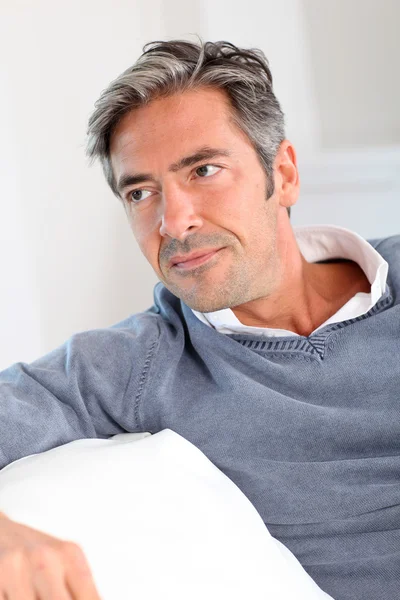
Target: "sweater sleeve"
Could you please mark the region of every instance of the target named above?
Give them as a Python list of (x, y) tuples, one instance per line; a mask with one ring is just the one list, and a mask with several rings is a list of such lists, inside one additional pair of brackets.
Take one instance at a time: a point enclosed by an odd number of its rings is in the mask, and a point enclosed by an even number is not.
[(158, 328), (152, 316), (142, 313), (110, 328), (89, 331), (76, 334), (60, 347), (31, 363), (16, 363), (0, 373), (0, 469), (19, 458), (44, 451), (77, 439), (98, 437), (106, 438), (118, 433), (142, 431), (140, 419), (140, 399), (147, 380), (147, 375), (158, 341)]

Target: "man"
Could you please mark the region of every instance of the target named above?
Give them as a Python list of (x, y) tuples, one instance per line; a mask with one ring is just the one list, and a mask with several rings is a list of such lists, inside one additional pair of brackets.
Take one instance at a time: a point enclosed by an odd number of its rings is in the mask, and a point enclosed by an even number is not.
[[(292, 230), (289, 216), (300, 192), (295, 150), (284, 134), (282, 112), (273, 92), (271, 74), (262, 52), (239, 49), (227, 42), (196, 44), (176, 41), (150, 44), (135, 65), (114, 81), (99, 99), (89, 124), (88, 155), (101, 160), (108, 183), (121, 201), (138, 244), (162, 282), (156, 286), (154, 307), (113, 327), (74, 335), (65, 345), (30, 365), (15, 364), (0, 375), (1, 466), (33, 452), (39, 452), (81, 437), (107, 437), (122, 432), (159, 431), (169, 427), (196, 445), (241, 488), (257, 509), (273, 536), (285, 543), (323, 590), (338, 600), (400, 597), (400, 483), (398, 383), (400, 379), (397, 295), (400, 284), (400, 236), (369, 243), (348, 230), (324, 226)], [(84, 587), (75, 563), (83, 560), (78, 548), (48, 539), (54, 586), (66, 577), (76, 598), (97, 598), (86, 570), (87, 596), (79, 596)], [(43, 541), (40, 534), (4, 519), (0, 523), (0, 548), (24, 548)], [(42, 576), (38, 589), (47, 590), (51, 584)], [(37, 573), (37, 556), (28, 567)]]

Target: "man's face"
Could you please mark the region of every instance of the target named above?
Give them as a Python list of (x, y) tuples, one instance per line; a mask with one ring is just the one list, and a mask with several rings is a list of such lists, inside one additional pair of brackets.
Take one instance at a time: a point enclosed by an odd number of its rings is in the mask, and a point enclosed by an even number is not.
[(287, 211), (281, 204), (281, 184), (267, 201), (267, 177), (249, 140), (232, 121), (231, 109), (224, 93), (216, 89), (203, 88), (156, 100), (123, 116), (111, 139), (111, 161), (114, 174), (132, 230), (143, 253), (164, 285), (193, 309), (206, 312), (239, 305), (268, 295), (275, 287), (278, 268), (277, 243), (277, 211)]

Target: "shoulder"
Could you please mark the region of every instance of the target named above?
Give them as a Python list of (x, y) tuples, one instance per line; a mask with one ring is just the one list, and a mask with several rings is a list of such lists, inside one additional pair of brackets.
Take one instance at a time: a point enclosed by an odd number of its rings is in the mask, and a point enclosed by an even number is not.
[(400, 234), (395, 235), (383, 238), (378, 238), (367, 240), (385, 259), (390, 258), (393, 256), (398, 257), (400, 252)]
[(146, 349), (157, 347), (158, 343), (169, 339), (175, 339), (182, 336), (184, 332), (184, 320), (180, 300), (174, 296), (161, 284), (157, 284), (154, 291), (154, 304), (145, 311), (133, 314), (121, 321), (108, 327), (85, 331), (75, 334), (69, 341), (79, 345), (81, 350), (86, 349), (97, 354), (108, 355), (113, 361), (118, 353), (134, 352), (146, 353)]
[(389, 264), (389, 266), (393, 265), (397, 266), (400, 262), (400, 234), (383, 238), (379, 238), (375, 239), (367, 240), (373, 247)]

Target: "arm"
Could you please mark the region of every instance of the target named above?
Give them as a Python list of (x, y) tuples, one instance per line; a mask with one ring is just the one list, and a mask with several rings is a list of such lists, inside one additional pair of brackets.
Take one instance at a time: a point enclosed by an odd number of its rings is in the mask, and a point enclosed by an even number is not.
[(127, 431), (138, 432), (142, 430), (135, 400), (140, 384), (140, 379), (149, 350), (158, 338), (158, 328), (154, 318), (144, 312), (110, 328), (84, 332), (74, 335), (62, 346), (30, 364), (17, 363), (0, 373), (0, 469), (19, 458), (82, 438), (106, 437)]
[[(62, 346), (30, 364), (17, 363), (0, 373), (0, 469), (19, 458), (85, 437), (106, 437), (126, 431), (137, 432), (142, 431), (138, 404), (143, 383), (143, 373), (158, 342), (158, 328), (153, 317), (139, 315), (108, 329), (95, 330), (77, 334)], [(58, 539), (14, 521), (0, 512), (0, 590), (7, 593), (7, 597), (45, 600), (52, 597), (69, 598), (76, 600), (100, 600), (88, 563), (80, 547), (69, 541)]]

